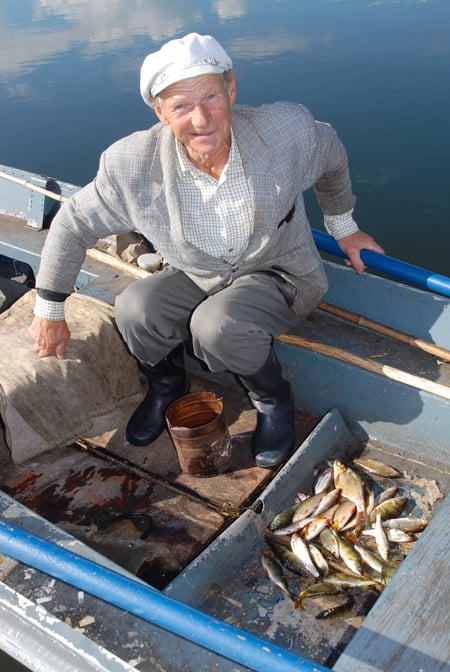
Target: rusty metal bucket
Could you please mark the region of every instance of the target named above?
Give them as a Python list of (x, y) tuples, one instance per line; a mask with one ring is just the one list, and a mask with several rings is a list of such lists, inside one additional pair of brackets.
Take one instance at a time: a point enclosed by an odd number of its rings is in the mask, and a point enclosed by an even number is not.
[(182, 471), (193, 476), (203, 477), (216, 475), (224, 472), (229, 467), (231, 456), (231, 440), (223, 414), (223, 402), (210, 392), (197, 392), (183, 396), (171, 404), (166, 411), (166, 419), (170, 435), (174, 444)]

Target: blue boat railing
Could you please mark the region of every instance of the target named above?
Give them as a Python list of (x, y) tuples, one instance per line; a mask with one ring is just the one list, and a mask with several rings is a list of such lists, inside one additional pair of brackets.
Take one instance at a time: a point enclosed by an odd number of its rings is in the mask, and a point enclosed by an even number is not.
[(198, 645), (257, 672), (331, 672), (330, 668), (317, 664), (188, 605), (173, 599), (150, 586), (141, 583), (21, 528), (9, 521), (0, 518), (0, 548), (2, 552), (17, 560), (109, 603)]
[[(450, 297), (450, 278), (427, 270), (422, 268), (386, 255), (381, 254), (368, 250), (361, 251), (361, 258), (366, 267), (412, 284), (420, 288), (429, 290)], [(321, 251), (341, 257), (346, 258), (335, 239), (327, 233), (313, 229), (313, 237), (317, 247)]]

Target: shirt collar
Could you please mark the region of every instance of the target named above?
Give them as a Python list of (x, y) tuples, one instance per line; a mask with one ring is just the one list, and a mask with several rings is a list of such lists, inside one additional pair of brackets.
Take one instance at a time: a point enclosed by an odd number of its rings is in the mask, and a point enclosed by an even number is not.
[[(199, 173), (203, 174), (203, 171), (198, 170), (190, 161), (185, 147), (176, 139), (176, 148), (178, 163), (178, 169), (180, 174), (190, 174), (194, 175)], [(239, 152), (232, 128), (231, 130), (231, 143), (230, 150), (227, 161), (224, 167), (224, 171), (225, 173), (229, 164), (233, 162), (239, 161)]]

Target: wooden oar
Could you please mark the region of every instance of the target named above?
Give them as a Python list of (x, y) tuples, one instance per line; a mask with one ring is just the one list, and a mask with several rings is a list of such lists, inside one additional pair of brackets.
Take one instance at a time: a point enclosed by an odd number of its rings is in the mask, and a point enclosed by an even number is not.
[(318, 306), (321, 310), (337, 316), (343, 319), (391, 338), (436, 356), (446, 361), (450, 361), (450, 351), (437, 345), (410, 335), (369, 319), (363, 316), (325, 302), (323, 302)]
[(0, 171), (0, 177), (14, 183), (29, 189), (35, 191), (60, 202), (67, 200), (66, 197), (34, 184), (31, 182), (17, 177), (4, 172), (5, 171)]
[[(142, 278), (147, 276), (148, 272), (117, 257), (115, 257), (95, 248), (91, 248), (86, 251), (87, 256), (101, 262), (127, 273), (137, 278)], [(4, 172), (0, 170), (0, 177), (48, 197), (63, 203), (68, 199), (62, 195), (57, 194), (49, 190), (34, 184), (31, 182)]]
[(349, 352), (342, 349), (324, 344), (299, 336), (291, 334), (283, 334), (277, 337), (277, 341), (298, 347), (301, 347), (350, 364), (356, 366), (398, 382), (437, 395), (450, 401), (450, 387), (429, 380), (406, 372), (387, 365), (382, 364)]

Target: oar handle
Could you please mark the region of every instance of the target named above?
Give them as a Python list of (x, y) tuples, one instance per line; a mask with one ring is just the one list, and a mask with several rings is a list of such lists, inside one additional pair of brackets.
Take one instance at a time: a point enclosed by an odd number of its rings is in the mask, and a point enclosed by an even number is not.
[[(394, 277), (411, 283), (419, 287), (437, 292), (446, 296), (450, 296), (450, 278), (427, 270), (400, 260), (368, 250), (361, 250), (361, 259), (367, 267)], [(335, 239), (327, 233), (312, 228), (313, 237), (317, 247), (322, 251), (346, 258)]]

